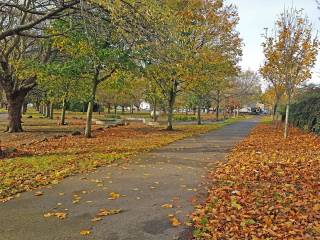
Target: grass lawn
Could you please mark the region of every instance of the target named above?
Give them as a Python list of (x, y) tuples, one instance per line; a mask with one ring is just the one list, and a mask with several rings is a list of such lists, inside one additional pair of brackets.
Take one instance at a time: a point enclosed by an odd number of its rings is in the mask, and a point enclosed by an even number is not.
[[(214, 130), (243, 119), (231, 119), (221, 122), (203, 125), (182, 125), (176, 126), (176, 131), (169, 132), (159, 128), (151, 127), (140, 124), (132, 124), (128, 126), (113, 128), (103, 129), (94, 132), (94, 138), (87, 139), (82, 136), (68, 136), (46, 138), (42, 140), (21, 144), (17, 146), (18, 152), (14, 153), (11, 157), (0, 160), (0, 199), (5, 200), (21, 192), (57, 182), (62, 179), (72, 174), (91, 171), (119, 159), (128, 160), (128, 157), (141, 152), (150, 150), (158, 147), (189, 136)], [(33, 140), (33, 132), (21, 133), (26, 135)], [(7, 141), (7, 146), (12, 145)], [(52, 126), (52, 130), (58, 128)], [(22, 135), (17, 134), (18, 137)]]
[(209, 178), (210, 188), (208, 192), (209, 195), (205, 204), (198, 206), (192, 217), (195, 227), (194, 236), (198, 239), (250, 239), (254, 240), (297, 239), (320, 239), (320, 173), (320, 140), (319, 136), (307, 133), (295, 128), (290, 128), (290, 135), (288, 139), (283, 139), (283, 127), (270, 124), (261, 124), (252, 131), (251, 135), (237, 146), (228, 157), (228, 162), (219, 166), (210, 173)]

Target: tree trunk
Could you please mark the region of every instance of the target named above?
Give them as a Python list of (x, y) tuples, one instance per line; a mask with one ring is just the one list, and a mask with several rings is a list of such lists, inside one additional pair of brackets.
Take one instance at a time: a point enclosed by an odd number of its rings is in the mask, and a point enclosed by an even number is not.
[(46, 103), (45, 108), (45, 117), (48, 118), (50, 117), (50, 103)]
[(40, 106), (39, 102), (36, 102), (35, 105), (36, 110), (39, 112), (40, 112)]
[(24, 100), (26, 94), (22, 93), (21, 93), (11, 98), (7, 97), (8, 105), (8, 121), (7, 132), (12, 133), (17, 132), (21, 132), (23, 131), (21, 119), (22, 116), (21, 115), (22, 107)]
[(218, 104), (216, 107), (216, 119), (218, 122), (219, 119), (219, 115), (220, 107)]
[(153, 112), (153, 121), (156, 122), (157, 122), (157, 102), (155, 99), (154, 103)]
[(202, 124), (201, 119), (201, 108), (202, 107), (198, 106), (197, 111), (197, 124), (200, 125)]
[(66, 109), (66, 100), (64, 97), (62, 105), (62, 109), (60, 123), (61, 125), (65, 125), (65, 121)]
[(107, 113), (110, 114), (111, 110), (111, 104), (109, 103), (108, 102)]
[(95, 100), (96, 93), (98, 82), (98, 76), (96, 73), (96, 75), (92, 82), (91, 96), (90, 99), (88, 106), (87, 112), (87, 116), (85, 132), (85, 137), (88, 138), (92, 137), (92, 122), (93, 108)]
[(167, 130), (172, 131), (173, 129), (173, 112), (174, 108), (175, 100), (176, 95), (175, 90), (171, 90), (170, 96), (168, 100), (168, 108), (167, 117), (168, 115), (167, 124)]
[(172, 131), (173, 129), (173, 106), (169, 106), (168, 109), (167, 116), (168, 114), (167, 125), (167, 130)]
[(122, 113), (126, 112), (125, 111), (125, 106), (122, 106)]
[(114, 114), (117, 115), (117, 105), (114, 105)]
[(22, 106), (22, 114), (25, 115), (27, 111), (27, 104), (25, 101)]
[(291, 101), (290, 100), (290, 95), (286, 106), (286, 110), (285, 123), (284, 138), (286, 139), (288, 136), (289, 128), (288, 124), (289, 126), (289, 117), (290, 105)]
[(220, 91), (217, 91), (217, 100), (216, 104), (217, 102), (216, 109), (216, 120), (219, 121), (219, 117), (220, 105)]
[(51, 101), (50, 105), (50, 109), (49, 118), (52, 119), (54, 118), (54, 111), (53, 104)]
[(135, 113), (134, 112), (134, 106), (135, 105), (131, 104), (130, 109), (131, 114)]
[(83, 102), (82, 113), (83, 115), (85, 112), (85, 110), (86, 104), (87, 103)]
[(277, 103), (275, 103), (273, 109), (272, 117), (272, 121), (275, 122), (276, 118), (277, 107)]

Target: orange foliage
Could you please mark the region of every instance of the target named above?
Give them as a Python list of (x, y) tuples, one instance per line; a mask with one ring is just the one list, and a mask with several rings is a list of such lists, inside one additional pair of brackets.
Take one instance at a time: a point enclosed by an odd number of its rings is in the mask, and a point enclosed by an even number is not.
[(193, 215), (193, 219), (196, 229), (194, 235), (200, 239), (284, 239), (320, 239), (320, 138), (315, 135), (305, 133), (297, 129), (291, 129), (291, 137), (286, 140), (282, 139), (281, 130), (269, 125), (261, 125), (254, 129), (250, 136), (233, 149), (226, 164), (221, 165), (210, 173), (210, 184), (212, 184), (206, 204), (199, 206)]

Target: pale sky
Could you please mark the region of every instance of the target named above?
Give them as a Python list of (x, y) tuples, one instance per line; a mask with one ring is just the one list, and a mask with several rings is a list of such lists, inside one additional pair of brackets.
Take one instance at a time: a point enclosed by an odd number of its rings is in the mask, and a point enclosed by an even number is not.
[[(240, 18), (240, 23), (238, 28), (245, 45), (243, 49), (243, 59), (241, 63), (243, 70), (249, 69), (257, 71), (262, 63), (263, 61), (263, 56), (261, 44), (263, 40), (261, 35), (265, 32), (264, 28), (272, 29), (274, 25), (275, 20), (284, 9), (293, 6), (298, 9), (303, 8), (305, 13), (313, 24), (315, 31), (319, 31), (320, 36), (320, 20), (318, 19), (320, 16), (320, 12), (317, 8), (316, 0), (226, 0), (227, 3), (232, 3), (238, 7)], [(313, 70), (314, 73), (311, 82), (320, 83), (320, 55), (316, 66)]]

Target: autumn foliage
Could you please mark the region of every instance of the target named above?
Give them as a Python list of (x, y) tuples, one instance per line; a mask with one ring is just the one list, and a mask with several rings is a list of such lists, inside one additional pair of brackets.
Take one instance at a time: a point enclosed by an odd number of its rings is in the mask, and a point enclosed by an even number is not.
[(306, 133), (296, 129), (290, 129), (291, 135), (287, 140), (282, 139), (281, 130), (271, 125), (258, 125), (249, 136), (236, 147), (228, 157), (228, 162), (221, 165), (210, 173), (210, 182), (212, 186), (209, 191), (209, 195), (205, 204), (198, 207), (193, 215), (193, 219), (196, 229), (194, 234), (197, 239), (282, 239), (320, 239), (320, 200), (319, 196), (320, 188), (319, 182), (320, 178), (320, 140), (318, 136)]

